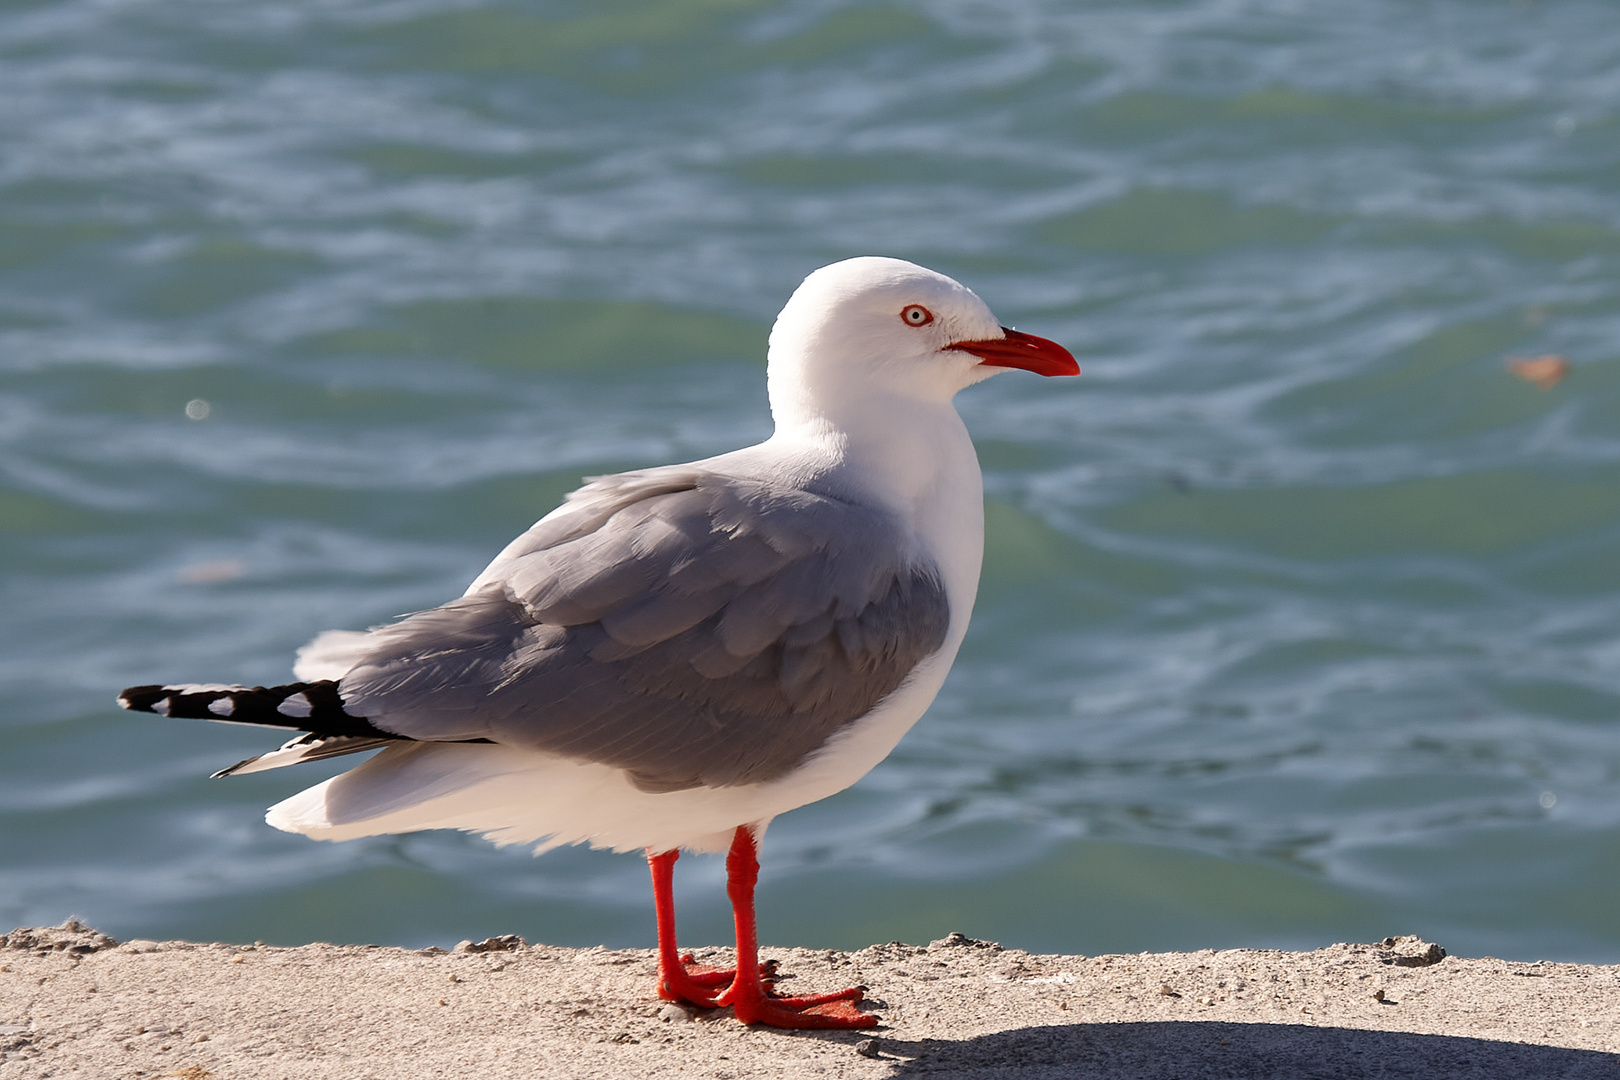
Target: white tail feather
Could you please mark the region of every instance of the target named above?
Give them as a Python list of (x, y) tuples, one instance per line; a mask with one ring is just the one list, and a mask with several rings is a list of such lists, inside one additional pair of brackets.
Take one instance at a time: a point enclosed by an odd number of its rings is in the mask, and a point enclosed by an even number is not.
[(304, 682), (327, 680), (339, 680), (359, 662), (369, 645), (370, 633), (361, 631), (329, 630), (320, 634), (297, 651), (297, 659), (293, 669), (296, 678)]
[(367, 751), (388, 745), (396, 741), (364, 736), (327, 736), (311, 733), (292, 739), (276, 750), (247, 759), (213, 774), (214, 778), (261, 772), (305, 762)]

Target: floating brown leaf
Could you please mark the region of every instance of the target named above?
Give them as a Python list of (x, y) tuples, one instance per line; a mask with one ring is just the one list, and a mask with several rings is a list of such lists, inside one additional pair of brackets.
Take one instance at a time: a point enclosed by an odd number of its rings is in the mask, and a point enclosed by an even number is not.
[(1555, 354), (1546, 354), (1529, 358), (1513, 358), (1508, 361), (1508, 369), (1511, 373), (1543, 390), (1550, 389), (1558, 383), (1569, 373), (1570, 363), (1562, 356)]

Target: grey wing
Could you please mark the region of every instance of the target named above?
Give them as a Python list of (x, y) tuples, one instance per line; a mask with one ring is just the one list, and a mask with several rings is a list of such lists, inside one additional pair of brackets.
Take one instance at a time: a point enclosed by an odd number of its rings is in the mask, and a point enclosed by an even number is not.
[(421, 740), (485, 739), (624, 768), (642, 789), (658, 791), (764, 782), (787, 773), (840, 728), (864, 715), (945, 641), (950, 617), (945, 591), (934, 568), (911, 559), (897, 522), (883, 513), (821, 494), (678, 468), (608, 478), (582, 490), (580, 498), (512, 544), (463, 598), (373, 632), (367, 652), (339, 683), (346, 710), (394, 733)]

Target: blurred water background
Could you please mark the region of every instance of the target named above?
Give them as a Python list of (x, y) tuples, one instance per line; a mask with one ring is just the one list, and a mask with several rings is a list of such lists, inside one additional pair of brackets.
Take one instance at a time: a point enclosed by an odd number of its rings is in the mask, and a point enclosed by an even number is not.
[[(718, 453), (767, 434), (762, 359), (770, 319), (805, 272), (855, 253), (906, 256), (963, 279), (1008, 323), (1068, 343), (1086, 375), (1058, 382), (1010, 373), (958, 399), (986, 467), (986, 570), (973, 629), (939, 702), (888, 761), (851, 791), (778, 820), (767, 841), (761, 919), (767, 941), (835, 947), (963, 932), (1029, 948), (1086, 952), (1323, 943), (1415, 931), (1462, 953), (1620, 962), (1620, 8), (1601, 0), (1114, 1), (609, 0), (517, 5), (461, 0), (47, 0), (0, 7), (0, 924), (39, 924), (77, 914), (116, 936), (442, 944), (506, 931), (557, 944), (649, 945), (654, 931), (641, 861), (579, 849), (533, 858), (452, 833), (324, 845), (269, 829), (261, 809), (338, 766), (209, 781), (207, 773), (278, 741), (256, 730), (121, 714), (111, 700), (122, 685), (159, 680), (285, 681), (294, 648), (325, 627), (359, 628), (453, 597), (504, 543), (586, 475)], [(719, 862), (686, 859), (679, 879), (686, 941), (729, 940)], [(1546, 390), (1507, 373), (1511, 357), (1567, 356), (1569, 376)]]

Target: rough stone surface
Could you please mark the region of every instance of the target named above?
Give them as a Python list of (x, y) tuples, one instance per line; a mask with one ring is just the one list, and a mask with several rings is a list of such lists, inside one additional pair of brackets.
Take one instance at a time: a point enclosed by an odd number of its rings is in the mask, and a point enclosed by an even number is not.
[[(1411, 937), (1297, 953), (1256, 950), (1086, 957), (1035, 955), (953, 935), (925, 947), (891, 943), (853, 952), (772, 948), (785, 992), (812, 992), (863, 983), (884, 1023), (877, 1031), (809, 1033), (744, 1028), (725, 1010), (693, 1010), (691, 1021), (676, 1021), (653, 993), (654, 955), (649, 950), (563, 949), (499, 938), (464, 952), (321, 945), (294, 948), (138, 941), (120, 945), (84, 926), (18, 930), (0, 939), (0, 1080), (53, 1077), (247, 1080), (477, 1078), (870, 1078), (1108, 1077), (1112, 1080), (1215, 1078), (1620, 1078), (1620, 968), (1459, 958)], [(698, 950), (700, 959), (721, 962), (724, 950)]]

